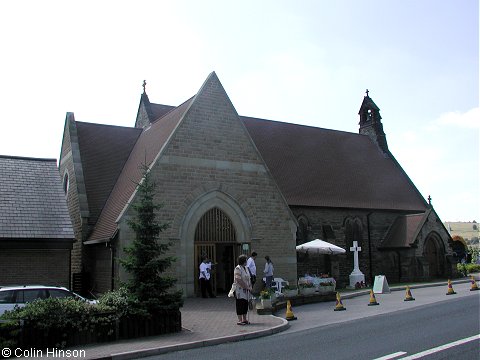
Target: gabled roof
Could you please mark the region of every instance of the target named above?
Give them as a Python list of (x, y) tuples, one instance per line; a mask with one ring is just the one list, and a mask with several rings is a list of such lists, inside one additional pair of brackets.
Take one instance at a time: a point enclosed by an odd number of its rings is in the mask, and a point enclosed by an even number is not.
[(384, 155), (368, 136), (345, 132), (246, 117), (241, 117), (257, 147), (290, 206), (309, 206), (416, 211), (423, 211), (427, 208), (424, 199), (420, 197), (401, 168), (389, 157)]
[(157, 156), (188, 108), (192, 100), (190, 99), (184, 103), (168, 113), (163, 117), (144, 129), (135, 144), (119, 176), (94, 228), (89, 240), (93, 242), (107, 240), (116, 232), (116, 221), (118, 217), (127, 204), (141, 179), (142, 170), (140, 165), (145, 164), (149, 166)]
[(42, 159), (7, 156), (0, 156), (0, 241), (20, 239), (25, 240), (66, 240), (73, 242), (74, 234), (60, 177), (55, 159)]
[(88, 224), (92, 226), (96, 223), (101, 211), (113, 188), (136, 142), (142, 131), (142, 129), (80, 122), (76, 122), (79, 146), (82, 162), (89, 212)]
[[(280, 189), (289, 206), (299, 206), (391, 210), (420, 213), (427, 209), (427, 204), (394, 157), (384, 153), (365, 135), (240, 116), (242, 121)], [(102, 134), (98, 137), (93, 133), (95, 124), (80, 123), (79, 139), (82, 162), (87, 170), (87, 193), (96, 192), (89, 195), (89, 205), (94, 216), (101, 211), (89, 240), (93, 242), (108, 240), (116, 232), (116, 221), (129, 202), (141, 177), (140, 165), (146, 162), (149, 166), (158, 155), (191, 104), (193, 97), (178, 107), (149, 103), (153, 118), (159, 117), (144, 129), (98, 126)], [(112, 167), (113, 175), (106, 168), (101, 175), (100, 164), (105, 166), (112, 151), (118, 155)], [(102, 147), (101, 140), (107, 141), (111, 138), (115, 145), (104, 147), (97, 159), (94, 155), (98, 146)], [(90, 197), (96, 200), (90, 205)], [(88, 141), (82, 139), (87, 133)], [(112, 189), (107, 198), (108, 187)], [(135, 141), (138, 131), (142, 132)]]
[(176, 108), (173, 106), (158, 104), (151, 103), (152, 118), (152, 122), (162, 117), (174, 109)]
[(409, 247), (414, 243), (419, 232), (428, 217), (430, 212), (429, 211), (420, 214), (406, 215), (397, 217), (388, 232), (384, 240), (380, 245), (379, 248), (402, 248)]

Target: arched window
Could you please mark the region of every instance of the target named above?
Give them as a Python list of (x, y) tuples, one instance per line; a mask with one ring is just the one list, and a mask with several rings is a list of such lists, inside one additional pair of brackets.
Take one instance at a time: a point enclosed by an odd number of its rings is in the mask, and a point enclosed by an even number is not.
[(298, 219), (298, 226), (296, 234), (296, 244), (298, 245), (303, 244), (309, 241), (309, 234), (311, 226), (310, 225), (307, 217), (303, 215), (300, 215)]
[(63, 190), (66, 195), (68, 194), (69, 186), (69, 178), (68, 171), (65, 171), (63, 179)]
[(347, 218), (345, 221), (345, 237), (346, 243), (349, 247), (354, 242), (352, 241), (357, 241), (359, 245), (361, 245), (363, 228), (361, 220), (358, 218)]
[(229, 217), (220, 209), (215, 207), (206, 212), (199, 221), (196, 228), (194, 241), (202, 243), (236, 243), (236, 232), (233, 224)]

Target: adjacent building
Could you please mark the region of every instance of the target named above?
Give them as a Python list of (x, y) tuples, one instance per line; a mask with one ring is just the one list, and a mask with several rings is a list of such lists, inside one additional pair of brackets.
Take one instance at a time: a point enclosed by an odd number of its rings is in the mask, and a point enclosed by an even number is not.
[(40, 284), (71, 287), (70, 259), (71, 251), (75, 236), (67, 207), (65, 192), (69, 189), (63, 188), (55, 159), (44, 159), (8, 156), (0, 156), (0, 286), (11, 285)]

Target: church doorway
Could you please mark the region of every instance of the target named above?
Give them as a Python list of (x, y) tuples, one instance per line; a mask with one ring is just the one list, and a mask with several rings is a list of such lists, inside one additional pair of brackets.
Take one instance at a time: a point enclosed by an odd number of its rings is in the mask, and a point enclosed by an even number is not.
[(200, 219), (196, 226), (194, 239), (195, 247), (195, 262), (194, 266), (195, 272), (195, 294), (199, 295), (200, 291), (199, 280), (199, 266), (205, 256), (212, 262), (211, 282), (214, 294), (223, 294), (229, 292), (233, 279), (233, 273), (236, 263), (236, 259), (240, 254), (249, 252), (249, 244), (241, 244), (237, 242), (237, 237), (236, 230), (230, 218), (221, 209), (214, 207), (206, 212)]
[(434, 236), (429, 236), (425, 242), (424, 253), (425, 258), (428, 263), (429, 275), (430, 278), (436, 278), (444, 276), (443, 252), (439, 245)]

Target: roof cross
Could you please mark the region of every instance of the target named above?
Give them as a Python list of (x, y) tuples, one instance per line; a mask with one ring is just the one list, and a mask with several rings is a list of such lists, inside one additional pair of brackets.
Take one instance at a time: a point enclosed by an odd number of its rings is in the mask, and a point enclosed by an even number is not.
[(366, 89), (366, 94), (367, 98), (369, 95), (369, 91), (370, 90)]
[(146, 80), (143, 80), (143, 84), (142, 85), (143, 89), (143, 93), (146, 94), (146, 84), (147, 84)]

